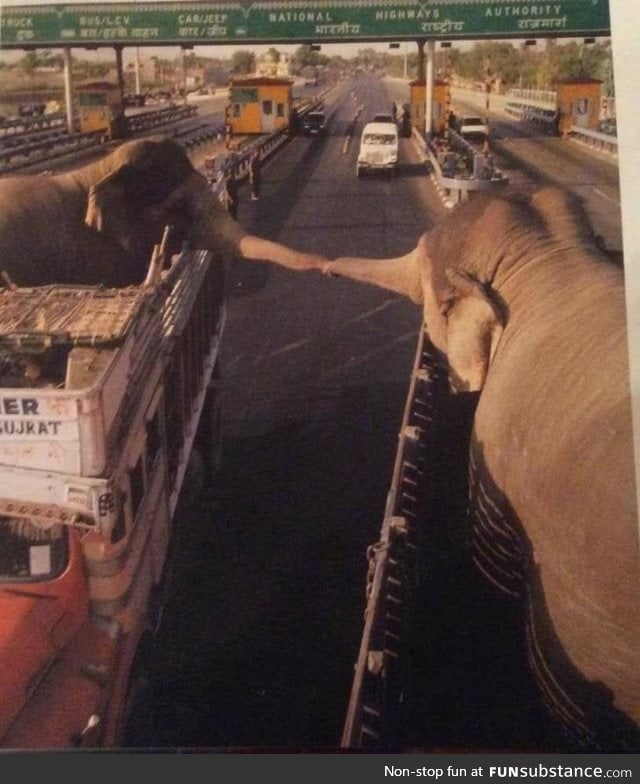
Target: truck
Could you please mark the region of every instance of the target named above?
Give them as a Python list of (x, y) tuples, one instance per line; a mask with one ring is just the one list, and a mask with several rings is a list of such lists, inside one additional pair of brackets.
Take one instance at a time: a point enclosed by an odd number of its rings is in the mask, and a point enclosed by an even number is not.
[(225, 318), (223, 262), (207, 251), (184, 250), (168, 259), (166, 238), (155, 248), (146, 281), (138, 286), (118, 289), (95, 286), (53, 285), (20, 289), (10, 282), (0, 290), (0, 660), (0, 747), (12, 749), (56, 749), (117, 746), (122, 736), (134, 688), (137, 656), (157, 626), (171, 560), (171, 542), (177, 523), (176, 508), (192, 450), (200, 437), (208, 444), (211, 466), (219, 449), (219, 351)]

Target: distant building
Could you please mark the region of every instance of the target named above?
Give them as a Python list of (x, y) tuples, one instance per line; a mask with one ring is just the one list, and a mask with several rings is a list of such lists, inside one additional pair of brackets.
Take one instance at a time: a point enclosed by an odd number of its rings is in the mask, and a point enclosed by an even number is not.
[(256, 69), (256, 75), (260, 77), (277, 78), (289, 78), (292, 74), (292, 64), (290, 56), (284, 53), (277, 53), (277, 58), (271, 50), (257, 58)]

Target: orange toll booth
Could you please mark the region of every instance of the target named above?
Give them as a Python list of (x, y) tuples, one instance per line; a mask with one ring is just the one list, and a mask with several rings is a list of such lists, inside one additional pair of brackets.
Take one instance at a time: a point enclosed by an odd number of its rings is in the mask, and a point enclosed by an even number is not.
[(601, 81), (589, 78), (576, 78), (559, 81), (556, 85), (557, 105), (560, 115), (558, 133), (563, 134), (569, 132), (573, 125), (589, 130), (596, 130), (599, 120), (601, 101)]
[(78, 127), (81, 133), (101, 131), (111, 138), (119, 138), (125, 134), (124, 110), (118, 85), (105, 81), (93, 81), (78, 85), (75, 89), (77, 104)]
[[(423, 132), (425, 128), (425, 111), (426, 93), (425, 78), (409, 81), (410, 95), (410, 114), (412, 126)], [(448, 82), (440, 80), (434, 80), (433, 93), (433, 105), (432, 128), (434, 133), (441, 133), (445, 130), (449, 87)]]
[(261, 77), (236, 78), (230, 82), (229, 95), (229, 104), (227, 108), (227, 120), (231, 134), (266, 134), (288, 126), (292, 108), (292, 80), (279, 78)]

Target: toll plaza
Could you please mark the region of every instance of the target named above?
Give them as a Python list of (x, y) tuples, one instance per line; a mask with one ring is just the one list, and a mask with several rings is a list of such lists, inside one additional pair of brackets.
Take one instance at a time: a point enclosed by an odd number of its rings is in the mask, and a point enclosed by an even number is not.
[[(398, 11), (398, 3), (391, 0), (339, 0), (328, 14), (326, 0), (306, 0), (302, 12), (292, 11), (290, 0), (271, 0), (267, 3), (228, 3), (199, 13), (192, 2), (159, 3), (137, 0), (133, 2), (108, 3), (5, 6), (1, 10), (0, 47), (17, 50), (60, 49), (64, 58), (65, 104), (68, 128), (74, 128), (72, 89), (72, 48), (112, 47), (115, 51), (121, 99), (124, 100), (124, 72), (122, 59), (124, 47), (180, 46), (186, 49), (198, 45), (293, 43), (342, 43), (374, 40), (414, 42), (418, 50), (418, 72), (426, 75), (425, 105), (432, 101), (436, 41), (506, 38), (593, 36), (610, 34), (608, 2), (562, 0), (543, 6), (547, 15), (544, 19), (525, 18), (518, 13), (509, 13), (509, 0), (497, 0), (492, 5), (485, 0), (461, 0), (444, 5), (442, 10), (426, 7), (433, 4), (411, 3), (411, 14)], [(278, 129), (289, 122), (289, 117), (277, 113), (290, 111), (290, 103), (264, 94), (265, 107), (259, 111), (258, 102), (251, 100), (238, 107), (239, 115), (231, 118), (234, 133), (258, 133)], [(433, 132), (431, 111), (424, 112), (426, 120), (419, 121), (417, 99), (414, 126), (429, 135)], [(441, 126), (446, 113), (439, 109)], [(586, 106), (581, 95), (579, 108)]]

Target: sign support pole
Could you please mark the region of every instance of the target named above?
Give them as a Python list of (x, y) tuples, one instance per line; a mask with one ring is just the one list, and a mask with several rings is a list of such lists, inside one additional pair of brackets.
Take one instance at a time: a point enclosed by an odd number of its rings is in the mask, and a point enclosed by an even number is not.
[(431, 39), (427, 41), (426, 61), (425, 82), (425, 139), (428, 143), (431, 137), (433, 128), (433, 99), (434, 77), (435, 47), (435, 41)]
[(75, 130), (74, 126), (73, 105), (72, 76), (72, 65), (71, 50), (68, 46), (63, 49), (64, 77), (65, 99), (65, 103), (67, 130), (69, 134), (73, 134)]

